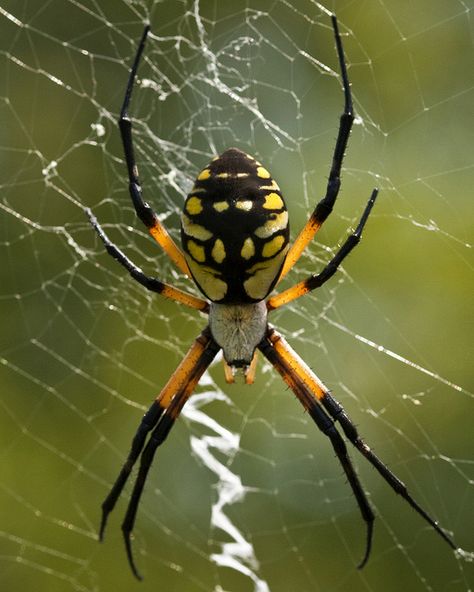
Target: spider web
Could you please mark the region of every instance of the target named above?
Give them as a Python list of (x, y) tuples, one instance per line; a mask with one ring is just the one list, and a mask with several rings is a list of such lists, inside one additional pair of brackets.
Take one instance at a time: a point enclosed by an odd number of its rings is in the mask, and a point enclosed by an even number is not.
[(472, 1), (365, 2), (259, 1), (56, 1), (0, 0), (2, 249), (1, 432), (1, 590), (130, 590), (135, 584), (127, 566), (120, 528), (130, 487), (111, 517), (104, 545), (96, 542), (100, 504), (115, 478), (140, 418), (206, 321), (203, 317), (146, 292), (104, 253), (82, 211), (90, 206), (110, 236), (144, 271), (190, 289), (136, 219), (127, 194), (126, 175), (116, 122), (132, 57), (145, 20), (153, 24), (132, 105), (137, 156), (145, 194), (177, 241), (181, 206), (197, 172), (215, 154), (235, 145), (263, 161), (282, 188), (290, 211), (293, 237), (323, 192), (343, 101), (328, 11), (338, 12), (358, 117), (351, 136), (337, 208), (283, 287), (320, 269), (355, 224), (374, 185), (381, 193), (361, 244), (328, 286), (274, 315), (272, 320), (343, 404), (365, 439), (464, 550), (455, 554), (353, 451), (353, 458), (377, 516), (373, 554), (364, 571), (355, 568), (363, 553), (364, 529), (353, 498), (329, 445), (273, 370), (261, 361), (255, 385), (225, 385), (221, 362), (213, 363), (154, 462), (139, 511), (134, 540), (136, 560), (145, 577), (142, 590), (231, 591), (472, 591), (474, 447), (472, 441), (472, 287), (473, 5)]

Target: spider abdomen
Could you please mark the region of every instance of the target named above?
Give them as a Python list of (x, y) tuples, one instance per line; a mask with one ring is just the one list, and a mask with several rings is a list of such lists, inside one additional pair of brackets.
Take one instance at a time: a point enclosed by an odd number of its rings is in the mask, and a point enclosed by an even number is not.
[(182, 245), (189, 268), (198, 287), (212, 302), (229, 303), (248, 303), (262, 301), (274, 286), (279, 276), (288, 248), (289, 233), (288, 214), (280, 189), (267, 170), (252, 157), (235, 148), (230, 148), (214, 159), (200, 172), (183, 208), (181, 230)]

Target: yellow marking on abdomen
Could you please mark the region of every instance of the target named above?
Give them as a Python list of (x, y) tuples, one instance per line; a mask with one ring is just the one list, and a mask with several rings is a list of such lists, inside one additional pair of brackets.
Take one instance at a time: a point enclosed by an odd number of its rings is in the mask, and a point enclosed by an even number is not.
[(191, 272), (196, 282), (205, 295), (211, 300), (218, 301), (223, 299), (228, 291), (227, 283), (216, 276), (216, 272), (211, 268), (195, 262), (191, 257), (186, 257)]
[(196, 215), (202, 212), (203, 208), (201, 199), (197, 197), (193, 196), (186, 201), (185, 208), (187, 212), (191, 215)]
[(205, 255), (205, 251), (203, 246), (199, 245), (190, 239), (187, 243), (187, 248), (192, 257), (199, 263), (203, 263), (206, 259)]
[(260, 300), (266, 297), (270, 287), (278, 273), (288, 250), (288, 244), (283, 250), (274, 257), (265, 261), (260, 261), (247, 270), (247, 273), (251, 274), (251, 277), (244, 281), (244, 288), (249, 297), (256, 300)]
[(226, 255), (226, 253), (224, 245), (221, 239), (217, 239), (215, 242), (211, 252), (211, 254), (213, 258), (216, 262), (220, 264), (225, 259)]
[(220, 172), (222, 173), (218, 173), (217, 176), (219, 178), (225, 179), (229, 177), (231, 175), (227, 172)]
[(211, 175), (210, 169), (206, 168), (202, 170), (197, 177), (197, 180), (203, 181), (201, 180), (207, 180)]
[(284, 207), (284, 204), (282, 199), (277, 193), (273, 192), (268, 194), (265, 197), (265, 201), (263, 205), (263, 208), (270, 209), (280, 209)]
[(253, 204), (254, 203), (250, 200), (240, 200), (236, 202), (236, 208), (246, 211), (248, 211), (252, 208)]
[(203, 241), (210, 239), (214, 235), (210, 231), (203, 226), (193, 223), (184, 213), (182, 216), (182, 226), (184, 231), (186, 235), (197, 239)]
[(229, 204), (225, 201), (218, 201), (220, 202), (216, 202), (213, 204), (213, 208), (218, 212), (222, 212), (228, 209), (229, 208)]
[(267, 179), (271, 177), (271, 176), (268, 170), (261, 166), (258, 166), (257, 169), (257, 175), (258, 177)]
[(274, 234), (278, 231), (284, 230), (287, 226), (288, 222), (288, 212), (285, 210), (279, 214), (275, 214), (263, 225), (259, 227), (255, 230), (255, 235), (260, 238), (267, 238)]
[(193, 187), (190, 192), (190, 194), (199, 193), (206, 193), (207, 191), (208, 190), (204, 187), (199, 187), (193, 186)]
[(263, 190), (269, 190), (278, 191), (281, 189), (273, 178), (272, 181), (271, 185), (265, 186), (260, 186), (260, 189)]
[(278, 253), (282, 247), (286, 239), (280, 235), (265, 243), (262, 249), (262, 255), (264, 258), (268, 258), (272, 257)]
[(249, 237), (247, 238), (246, 238), (244, 242), (241, 251), (241, 257), (247, 260), (254, 256), (255, 252), (255, 246), (253, 240)]

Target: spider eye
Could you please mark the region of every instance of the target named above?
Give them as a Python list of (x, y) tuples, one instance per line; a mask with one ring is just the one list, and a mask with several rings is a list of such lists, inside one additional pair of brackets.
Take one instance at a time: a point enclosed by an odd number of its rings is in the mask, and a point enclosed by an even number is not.
[(185, 202), (181, 219), (181, 234), (183, 250), (190, 270), (198, 287), (211, 301), (223, 303), (251, 303), (263, 300), (274, 286), (280, 274), (288, 249), (289, 232), (288, 213), (279, 188), (267, 169), (249, 155), (235, 148), (230, 148), (214, 159), (198, 174), (194, 186)]

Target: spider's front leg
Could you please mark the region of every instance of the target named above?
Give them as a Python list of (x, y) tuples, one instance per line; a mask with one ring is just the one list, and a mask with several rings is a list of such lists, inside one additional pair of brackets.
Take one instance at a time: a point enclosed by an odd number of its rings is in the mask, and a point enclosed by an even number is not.
[(341, 182), (341, 172), (344, 155), (354, 120), (354, 114), (352, 97), (342, 41), (340, 36), (337, 18), (333, 15), (331, 19), (334, 33), (344, 96), (344, 108), (340, 118), (339, 128), (336, 143), (334, 148), (330, 172), (324, 197), (318, 202), (309, 219), (290, 248), (279, 279), (284, 277), (300, 257), (306, 247), (331, 213), (339, 193)]
[[(133, 440), (130, 452), (109, 494), (102, 505), (102, 515), (99, 536), (102, 541), (109, 514), (113, 509), (138, 458), (140, 455), (140, 466), (122, 527), (128, 560), (133, 573), (137, 579), (141, 579), (133, 558), (131, 543), (131, 536), (141, 495), (157, 448), (163, 443), (187, 400), (192, 393), (202, 375), (208, 367), (220, 349), (207, 327), (196, 340), (153, 404), (143, 418)], [(147, 444), (146, 439), (151, 431)]]
[(129, 190), (131, 199), (138, 217), (147, 228), (149, 232), (176, 265), (184, 274), (189, 276), (189, 270), (183, 254), (157, 216), (149, 204), (143, 200), (141, 186), (139, 179), (138, 169), (135, 158), (132, 131), (132, 123), (128, 111), (138, 68), (150, 28), (148, 24), (144, 29), (131, 69), (118, 122), (122, 140), (129, 179)]

